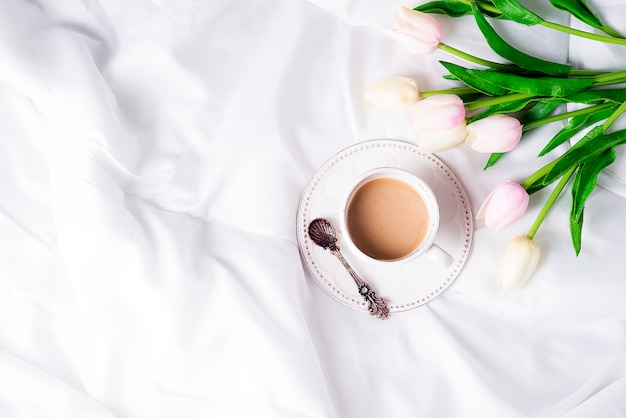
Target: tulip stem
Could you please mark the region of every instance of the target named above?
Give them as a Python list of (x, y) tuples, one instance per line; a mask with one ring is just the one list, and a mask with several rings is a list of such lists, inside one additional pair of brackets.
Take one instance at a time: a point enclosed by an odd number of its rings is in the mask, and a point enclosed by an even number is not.
[[(552, 22), (543, 20), (545, 21), (540, 22), (539, 24), (545, 27), (580, 37), (602, 42), (615, 44), (622, 45), (626, 45), (626, 39), (623, 38), (622, 35), (616, 32), (612, 32), (616, 35), (620, 35), (620, 37), (614, 37), (602, 35), (575, 29), (567, 26), (562, 25)], [(607, 29), (612, 31), (613, 30), (605, 27)]]
[(613, 72), (598, 75), (593, 78), (593, 86), (608, 84), (616, 84), (619, 82), (623, 82), (626, 78), (626, 70), (621, 71)]
[(457, 49), (446, 44), (441, 42), (438, 47), (441, 50), (450, 54), (474, 63), (491, 68), (505, 70), (509, 69), (514, 68), (514, 66), (498, 63), (480, 58)]
[(606, 132), (610, 126), (614, 123), (617, 118), (626, 111), (626, 101), (625, 101), (611, 114), (603, 124), (602, 127), (603, 131)]
[(540, 226), (550, 210), (553, 206), (562, 191), (575, 171), (578, 166), (573, 166), (564, 174), (544, 205), (528, 232), (527, 237), (532, 240), (534, 237)]
[(603, 75), (609, 73), (606, 71), (586, 70), (575, 69), (571, 69), (569, 73), (569, 75), (574, 76), (598, 76)]
[(509, 102), (533, 97), (538, 95), (526, 93), (513, 93), (502, 96), (499, 96), (483, 100), (479, 100), (466, 104), (466, 110), (474, 110), (476, 109)]
[(527, 131), (535, 128), (545, 124), (561, 120), (586, 114), (595, 112), (615, 105), (612, 103), (605, 103), (602, 104), (591, 106), (581, 109), (573, 111), (563, 113), (534, 121), (528, 123), (523, 126), (523, 131)]
[(456, 88), (438, 90), (424, 91), (420, 93), (421, 98), (425, 98), (436, 95), (441, 94), (454, 94), (458, 95), (476, 93), (480, 93), (473, 88), (469, 87), (460, 87)]
[(557, 161), (553, 159), (553, 161), (545, 165), (526, 178), (520, 185), (525, 189), (527, 189), (539, 179), (544, 176), (556, 165)]

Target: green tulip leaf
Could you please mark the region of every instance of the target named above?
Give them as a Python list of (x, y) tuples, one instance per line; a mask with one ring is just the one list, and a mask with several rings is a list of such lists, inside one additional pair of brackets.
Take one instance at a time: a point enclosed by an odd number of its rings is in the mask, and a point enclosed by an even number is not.
[(593, 78), (589, 77), (569, 78), (545, 77), (528, 77), (515, 74), (490, 70), (485, 70), (467, 69), (466, 71), (473, 79), (481, 79), (489, 84), (499, 86), (502, 88), (521, 93), (530, 94), (541, 96), (560, 97), (564, 97), (584, 90), (592, 86), (593, 82)]
[(604, 26), (597, 15), (589, 8), (583, 0), (550, 0), (550, 3), (556, 8), (568, 12), (583, 22), (595, 28), (600, 28)]
[(472, 71), (458, 65), (443, 61), (439, 62), (449, 71), (452, 76), (461, 81), (468, 86), (486, 94), (498, 96), (508, 94), (510, 90), (492, 83), (484, 79), (485, 78), (473, 75)]
[[(626, 89), (622, 88), (620, 89), (597, 89), (581, 91), (562, 97), (546, 97), (539, 100), (543, 103), (549, 104), (555, 107), (560, 104), (567, 103), (589, 104), (608, 103), (615, 103), (619, 104), (626, 101)], [(542, 116), (536, 119), (542, 118)]]
[(592, 86), (593, 82), (593, 77), (564, 78), (552, 77), (531, 77), (505, 72), (495, 71), (491, 69), (486, 70), (468, 69), (458, 65), (443, 61), (439, 61), (450, 73), (450, 75), (466, 84), (468, 86), (490, 95), (499, 96), (505, 95), (510, 91), (541, 96), (558, 97), (565, 97), (584, 90)]
[(459, 17), (471, 14), (471, 6), (461, 1), (447, 0), (449, 1), (434, 1), (423, 4), (418, 6), (413, 9), (424, 13), (438, 14), (442, 14), (447, 15), (453, 17)]
[(572, 243), (577, 256), (580, 252), (582, 244), (582, 236), (583, 216), (582, 212), (578, 220), (579, 221), (574, 221), (570, 216), (570, 234), (572, 239)]
[(471, 3), (473, 14), (478, 26), (490, 47), (495, 52), (503, 58), (527, 70), (534, 71), (538, 71), (548, 75), (560, 77), (569, 75), (571, 69), (569, 65), (552, 62), (540, 59), (522, 52), (510, 45), (502, 38), (497, 33), (489, 24), (483, 14), (474, 0)]
[(477, 92), (473, 93), (468, 93), (458, 94), (458, 96), (462, 99), (464, 103), (468, 103), (481, 99), (485, 97), (485, 94), (484, 94), (480, 92)]
[(538, 156), (542, 156), (549, 152), (574, 136), (579, 132), (595, 123), (607, 118), (617, 109), (618, 105), (616, 103), (611, 105), (597, 105), (593, 107), (597, 108), (593, 112), (573, 117), (569, 121), (548, 143), (540, 152)]
[(483, 169), (485, 170), (494, 165), (501, 158), (506, 154), (503, 152), (497, 152), (499, 153), (494, 153), (490, 154), (490, 156)]
[(588, 6), (584, 0), (550, 0), (550, 3), (556, 8), (567, 12), (574, 16), (581, 21), (592, 27), (599, 29), (611, 36), (621, 38), (625, 38), (622, 34), (605, 25), (601, 20)]
[(600, 89), (578, 92), (565, 97), (566, 101), (573, 103), (590, 104), (601, 102), (623, 103), (626, 99), (626, 88), (619, 88), (617, 89)]
[(556, 100), (547, 100), (541, 99), (534, 102), (527, 112), (520, 117), (520, 123), (525, 124), (542, 119), (546, 117), (552, 113), (552, 112), (562, 103)]
[(600, 172), (611, 164), (616, 160), (617, 155), (614, 148), (609, 148), (604, 151), (595, 159), (581, 164), (576, 175), (572, 189), (573, 203), (571, 214), (574, 221), (578, 221), (584, 210), (584, 205), (586, 200), (596, 186), (597, 178)]
[(616, 160), (616, 153), (614, 148), (609, 148), (604, 151), (594, 160), (580, 164), (572, 186), (572, 208), (570, 214), (570, 228), (573, 245), (577, 256), (581, 250), (582, 234), (582, 227), (583, 223), (585, 202), (597, 184), (597, 178), (600, 172), (611, 164)]
[(504, 103), (493, 105), (487, 108), (487, 109), (470, 119), (470, 123), (484, 118), (496, 114), (506, 114), (514, 112), (518, 112), (528, 107), (536, 98), (531, 97)]
[(531, 194), (543, 188), (563, 176), (563, 174), (571, 168), (579, 164), (596, 159), (599, 155), (609, 149), (626, 143), (626, 129), (615, 131), (609, 134), (604, 134), (604, 128), (601, 126), (596, 126), (587, 133), (584, 137), (561, 156), (549, 164), (547, 173), (526, 186), (527, 193)]
[[(445, 0), (443, 1), (433, 1), (414, 7), (414, 10), (426, 13), (446, 15), (452, 17), (461, 17), (467, 15), (472, 15), (472, 10), (467, 1), (455, 0)], [(484, 13), (491, 17), (499, 17), (503, 15), (498, 11), (492, 10), (493, 6), (488, 3), (478, 2), (479, 6)]]
[[(549, 169), (545, 174), (538, 179), (534, 181), (532, 185), (528, 185), (526, 189), (529, 195), (543, 188), (559, 178), (569, 169), (583, 162), (585, 158), (579, 159), (581, 154), (576, 154), (576, 150), (583, 148), (588, 144), (595, 146), (601, 145), (603, 141), (594, 141), (599, 137), (605, 134), (602, 126), (596, 126), (584, 135), (583, 138), (562, 155), (548, 165)], [(571, 156), (573, 152), (575, 155)]]
[(516, 0), (493, 0), (494, 5), (499, 8), (504, 15), (514, 21), (526, 25), (531, 26), (542, 23), (543, 19), (528, 9), (523, 6)]

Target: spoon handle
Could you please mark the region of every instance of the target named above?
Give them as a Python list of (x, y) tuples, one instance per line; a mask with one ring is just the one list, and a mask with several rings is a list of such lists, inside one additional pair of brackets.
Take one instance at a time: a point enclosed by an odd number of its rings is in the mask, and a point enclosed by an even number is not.
[(389, 312), (386, 300), (376, 295), (369, 285), (362, 280), (345, 259), (336, 245), (335, 247), (330, 249), (330, 252), (337, 257), (353, 279), (358, 287), (359, 294), (363, 296), (368, 305), (369, 314), (384, 320), (388, 318)]

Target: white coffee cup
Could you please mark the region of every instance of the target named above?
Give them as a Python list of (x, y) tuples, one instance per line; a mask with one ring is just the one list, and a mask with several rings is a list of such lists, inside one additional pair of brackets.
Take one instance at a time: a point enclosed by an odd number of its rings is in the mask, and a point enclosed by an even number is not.
[(352, 251), (368, 263), (377, 264), (408, 262), (423, 255), (444, 268), (450, 266), (453, 260), (452, 256), (434, 243), (439, 229), (440, 219), (439, 208), (436, 196), (430, 187), (419, 177), (403, 169), (392, 167), (381, 167), (366, 172), (358, 178), (345, 200), (340, 218), (340, 227), (346, 238), (346, 242)]

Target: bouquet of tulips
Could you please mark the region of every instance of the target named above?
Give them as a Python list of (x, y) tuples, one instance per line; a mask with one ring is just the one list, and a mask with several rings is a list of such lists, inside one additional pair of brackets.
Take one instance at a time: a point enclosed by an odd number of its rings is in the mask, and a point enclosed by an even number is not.
[[(374, 109), (409, 112), (415, 132), (415, 141), (424, 152), (441, 152), (465, 143), (476, 151), (490, 154), (485, 168), (489, 167), (515, 148), (526, 132), (548, 123), (568, 119), (567, 124), (546, 143), (540, 157), (581, 133), (582, 138), (556, 159), (549, 162), (520, 182), (506, 180), (493, 190), (478, 212), (477, 218), (484, 218), (486, 226), (498, 229), (515, 221), (525, 213), (532, 194), (553, 183), (557, 183), (527, 234), (513, 239), (505, 249), (498, 281), (504, 289), (521, 288), (534, 271), (539, 260), (540, 252), (534, 237), (542, 222), (560, 194), (570, 184), (572, 203), (570, 217), (570, 231), (576, 256), (580, 251), (585, 201), (596, 186), (598, 174), (616, 159), (615, 148), (626, 143), (626, 129), (611, 130), (612, 123), (626, 110), (626, 89), (618, 85), (626, 82), (626, 70), (614, 72), (573, 69), (570, 65), (543, 60), (518, 50), (501, 37), (488, 21), (492, 18), (508, 19), (527, 26), (539, 25), (602, 42), (626, 46), (626, 38), (609, 27), (581, 0), (549, 0), (553, 6), (573, 16), (604, 34), (578, 30), (545, 20), (515, 0), (445, 0), (430, 2), (411, 9), (403, 7), (395, 15), (398, 26), (391, 34), (414, 53), (424, 55), (439, 49), (475, 64), (480, 68), (468, 68), (448, 62), (440, 62), (448, 73), (445, 78), (455, 81), (458, 86), (445, 90), (421, 92), (415, 80), (405, 77), (394, 77), (368, 85), (365, 95), (366, 106)], [(443, 14), (453, 17), (472, 15), (490, 48), (501, 57), (503, 62), (493, 62), (464, 52), (442, 42), (443, 36), (441, 25), (432, 14)], [(580, 110), (559, 112), (568, 102), (584, 106)]]

